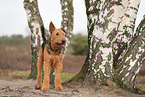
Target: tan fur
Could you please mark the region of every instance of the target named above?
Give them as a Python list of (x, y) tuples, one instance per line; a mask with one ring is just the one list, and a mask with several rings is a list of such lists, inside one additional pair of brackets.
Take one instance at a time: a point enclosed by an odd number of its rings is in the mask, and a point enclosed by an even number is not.
[[(52, 22), (51, 21), (49, 28), (49, 30), (51, 34), (50, 39), (49, 41), (51, 42), (51, 46), (53, 50), (58, 50), (59, 48), (59, 51), (57, 51), (55, 52), (49, 49), (50, 54), (49, 52), (48, 54), (48, 49), (46, 48), (50, 48), (50, 45), (48, 44), (45, 45), (44, 52), (42, 52), (42, 47), (40, 47), (39, 54), (39, 56), (37, 64), (37, 68), (38, 72), (37, 77), (37, 84), (40, 84), (41, 87), (42, 73), (42, 67), (43, 65), (44, 73), (44, 78), (43, 82), (42, 91), (48, 91), (49, 87), (49, 77), (51, 69), (54, 68), (55, 70), (55, 90), (62, 90), (62, 88), (61, 83), (62, 83), (61, 79), (62, 65), (63, 67), (62, 62), (62, 50), (63, 46), (57, 45), (57, 43), (62, 44), (62, 40), (65, 40), (66, 41), (64, 33), (64, 30), (60, 29), (56, 29)], [(59, 53), (60, 50), (60, 54)]]

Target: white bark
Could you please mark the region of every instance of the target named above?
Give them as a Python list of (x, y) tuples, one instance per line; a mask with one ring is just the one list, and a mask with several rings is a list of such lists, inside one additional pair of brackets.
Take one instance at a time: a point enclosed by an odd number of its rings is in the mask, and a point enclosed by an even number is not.
[(66, 37), (66, 41), (67, 41), (65, 46), (64, 55), (67, 50), (67, 48), (70, 43), (72, 37), (73, 27), (73, 17), (74, 13), (73, 10), (74, 12), (73, 7), (73, 0), (60, 0), (61, 6), (62, 16), (62, 20), (61, 24), (62, 28), (64, 28), (67, 32)]
[(144, 18), (137, 29), (137, 30), (133, 37), (129, 43), (129, 45), (126, 51), (123, 55), (123, 56), (118, 59), (121, 60), (117, 63), (119, 64), (124, 68), (120, 68), (119, 70), (119, 74), (120, 74), (122, 78), (122, 82), (125, 84), (132, 86), (136, 85), (135, 84), (135, 80), (136, 76), (138, 73), (142, 65), (145, 60), (145, 48), (144, 50), (145, 46), (145, 32), (144, 34), (145, 28), (144, 30), (145, 26), (145, 18)]
[(30, 73), (29, 78), (33, 78), (34, 79), (36, 78), (37, 70), (36, 66), (38, 57), (39, 48), (41, 43), (42, 43), (42, 39), (41, 34), (40, 26), (44, 24), (43, 23), (41, 17), (39, 13), (38, 7), (37, 0), (24, 0), (24, 6), (26, 13), (29, 27), (31, 31), (31, 44), (32, 58), (31, 71), (31, 75)]

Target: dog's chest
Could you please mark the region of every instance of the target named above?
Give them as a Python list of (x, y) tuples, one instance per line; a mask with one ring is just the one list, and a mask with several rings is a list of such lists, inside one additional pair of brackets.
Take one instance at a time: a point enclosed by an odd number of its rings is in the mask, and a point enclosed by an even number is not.
[(51, 66), (53, 67), (58, 64), (61, 63), (62, 59), (61, 60), (60, 56), (55, 56), (51, 55), (50, 57), (50, 61), (49, 61)]

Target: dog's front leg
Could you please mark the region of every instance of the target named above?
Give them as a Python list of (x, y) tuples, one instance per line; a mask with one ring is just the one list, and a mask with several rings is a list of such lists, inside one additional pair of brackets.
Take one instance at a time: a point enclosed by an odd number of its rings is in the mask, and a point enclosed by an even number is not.
[(48, 61), (47, 64), (45, 61), (44, 63), (44, 77), (43, 84), (42, 91), (48, 91), (49, 87), (49, 78), (51, 67)]
[(62, 90), (62, 89), (61, 82), (62, 84), (61, 76), (62, 68), (62, 64), (60, 63), (58, 63), (55, 68), (55, 90)]
[[(42, 71), (43, 61), (43, 57), (42, 48), (40, 47), (39, 53), (39, 57), (37, 63), (37, 83), (35, 88), (38, 89), (42, 88), (41, 87), (42, 75)], [(40, 87), (36, 86), (39, 85), (40, 85)]]
[(37, 66), (37, 73), (38, 71), (37, 78), (37, 84), (40, 85), (39, 89), (41, 87), (42, 75), (42, 66), (43, 64), (42, 59), (38, 59)]

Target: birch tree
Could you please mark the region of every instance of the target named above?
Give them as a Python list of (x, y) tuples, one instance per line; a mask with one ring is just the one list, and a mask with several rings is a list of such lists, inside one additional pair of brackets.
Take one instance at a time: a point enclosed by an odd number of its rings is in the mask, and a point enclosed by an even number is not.
[(61, 24), (62, 28), (63, 28), (67, 31), (66, 38), (67, 41), (64, 52), (65, 54), (65, 51), (68, 49), (66, 49), (70, 43), (72, 37), (73, 29), (73, 22), (74, 18), (73, 20), (74, 16), (73, 18), (74, 13), (73, 6), (73, 0), (60, 0), (62, 15), (62, 20)]
[(81, 70), (71, 81), (81, 79), (85, 81), (83, 82), (94, 83), (107, 84), (108, 79), (109, 80), (113, 81), (122, 87), (126, 86), (127, 88), (134, 89), (135, 87), (135, 79), (145, 59), (145, 50), (144, 52), (145, 44), (145, 34), (144, 30), (145, 26), (145, 17), (142, 21), (138, 27), (136, 31), (134, 31), (135, 27), (135, 22), (140, 2), (140, 0), (85, 0), (87, 18), (88, 20), (88, 46), (89, 44), (88, 50), (88, 54), (85, 62), (84, 65)]
[(37, 0), (24, 0), (24, 6), (26, 13), (29, 27), (31, 31), (31, 45), (32, 59), (31, 68), (31, 72), (28, 78), (31, 78), (36, 79), (37, 71), (37, 67), (36, 67), (38, 56), (39, 48), (42, 41), (41, 32), (40, 26), (43, 25), (43, 22), (39, 12)]

